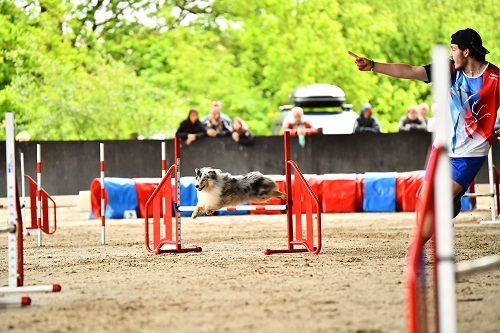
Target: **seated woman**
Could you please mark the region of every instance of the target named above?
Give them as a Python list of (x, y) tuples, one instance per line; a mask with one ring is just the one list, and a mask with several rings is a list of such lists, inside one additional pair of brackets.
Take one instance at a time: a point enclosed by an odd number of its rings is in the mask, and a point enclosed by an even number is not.
[(205, 125), (206, 131), (207, 136), (212, 137), (222, 137), (231, 135), (232, 128), (231, 127), (231, 122), (229, 118), (223, 118), (220, 109), (220, 102), (214, 102), (208, 115), (204, 120), (203, 123)]
[(243, 145), (248, 145), (252, 143), (254, 138), (250, 131), (249, 130), (247, 125), (241, 118), (237, 117), (235, 117), (232, 124), (233, 128), (232, 134), (232, 138), (234, 141)]
[(293, 117), (293, 122), (287, 121), (284, 125), (284, 130), (290, 130), (290, 136), (311, 136), (316, 135), (321, 133), (321, 130), (312, 126), (309, 122), (303, 119), (304, 112), (302, 108), (296, 106), (291, 109), (291, 113)]
[(179, 127), (176, 132), (176, 136), (181, 138), (181, 139), (185, 140), (186, 144), (188, 145), (200, 138), (204, 137), (206, 131), (203, 125), (199, 120), (198, 111), (195, 109), (190, 109), (188, 115), (187, 119), (186, 119), (180, 123)]

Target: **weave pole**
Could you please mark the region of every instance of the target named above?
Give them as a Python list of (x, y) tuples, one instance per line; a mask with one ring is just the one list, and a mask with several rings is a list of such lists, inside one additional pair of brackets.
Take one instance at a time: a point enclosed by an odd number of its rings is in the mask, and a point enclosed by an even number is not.
[(26, 221), (25, 214), (26, 203), (25, 198), (26, 198), (25, 183), (25, 173), (24, 158), (24, 154), (22, 151), (20, 154), (21, 179), (21, 193), (22, 197), (21, 208), (22, 212), (23, 220)]
[[(167, 171), (166, 150), (166, 145), (165, 141), (161, 141), (161, 178), (162, 180), (165, 176)], [(166, 200), (165, 196), (162, 196), (162, 214), (165, 214), (166, 210)], [(161, 234), (163, 238), (166, 237), (166, 232), (165, 232), (167, 227), (164, 220), (164, 223), (165, 227), (161, 229)]]
[[(14, 120), (13, 113), (6, 113), (5, 117), (6, 139), (6, 155), (7, 205), (8, 209), (7, 222), (9, 227), (15, 230), (17, 226), (16, 205), (16, 197), (15, 185), (16, 187), (14, 144)], [(17, 287), (19, 282), (22, 284), (22, 275), (18, 277), (18, 268), (23, 266), (23, 257), (18, 255), (19, 246), (22, 246), (22, 239), (18, 243), (18, 238), (16, 232), (8, 232), (8, 287), (13, 288)]]
[[(452, 220), (453, 216), (453, 203), (451, 176), (451, 165), (446, 149), (439, 155), (436, 173), (436, 179), (434, 184), (435, 198), (435, 239), (437, 267), (436, 266), (437, 309), (438, 331), (443, 332), (456, 333), (457, 327), (455, 277), (454, 248), (454, 236)], [(433, 70), (432, 75), (434, 100), (437, 104), (435, 146), (448, 147), (448, 141), (450, 122), (450, 86), (449, 63), (449, 52), (447, 47), (440, 45), (433, 48)]]
[(104, 143), (100, 143), (100, 184), (101, 186), (100, 191), (101, 215), (101, 244), (104, 245), (106, 244), (105, 227), (105, 186), (104, 182), (105, 172), (104, 147)]
[[(175, 171), (176, 169), (175, 176), (175, 186), (176, 190), (175, 195), (175, 202), (177, 203), (176, 208), (181, 205), (180, 198), (181, 200), (180, 191), (180, 164), (181, 156), (180, 145), (180, 141), (179, 137), (175, 136), (174, 141), (174, 155)], [(182, 219), (178, 211), (176, 214), (176, 240), (179, 247), (182, 248), (181, 227), (181, 223)]]
[(37, 161), (36, 165), (37, 179), (37, 191), (36, 195), (37, 199), (37, 225), (38, 231), (37, 229), (38, 246), (42, 246), (42, 192), (41, 194), (42, 188), (41, 184), (42, 178), (41, 174), (42, 170), (41, 155), (41, 145), (37, 143), (37, 157), (36, 155)]

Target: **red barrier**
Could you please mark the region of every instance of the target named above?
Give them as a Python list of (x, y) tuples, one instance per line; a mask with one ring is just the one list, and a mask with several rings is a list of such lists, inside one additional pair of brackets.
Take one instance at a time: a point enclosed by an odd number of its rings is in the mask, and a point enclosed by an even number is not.
[[(90, 186), (91, 198), (91, 211), (94, 218), (101, 218), (101, 183), (99, 178), (94, 178), (96, 179), (93, 179)], [(108, 203), (108, 199), (106, 191), (104, 191), (104, 197), (105, 207), (106, 207)]]
[[(41, 212), (41, 230), (46, 234), (53, 234), (57, 231), (56, 203), (48, 193), (42, 188), (40, 192), (42, 209)], [(34, 230), (38, 229), (37, 212), (38, 207), (37, 192), (37, 184), (34, 179), (27, 175), (24, 176), (29, 185), (30, 201), (30, 208), (31, 226), (26, 228), (28, 230)], [(53, 210), (53, 228), (50, 227), (49, 208), (49, 200)]]
[(364, 189), (364, 175), (356, 175), (357, 194), (356, 201), (356, 212), (362, 212), (363, 210)]
[(150, 198), (154, 191), (158, 186), (158, 181), (153, 179), (149, 181), (145, 179), (133, 179), (137, 194), (138, 207), (139, 213), (139, 217), (144, 217), (148, 216), (149, 218), (153, 217), (153, 210), (151, 206), (147, 212), (146, 207), (147, 200)]
[[(287, 248), (278, 250), (265, 249), (264, 254), (303, 252), (318, 254), (321, 249), (321, 205), (317, 196), (305, 179), (297, 165), (290, 158), (290, 133), (286, 131), (284, 137), (285, 177), (285, 192), (287, 196), (286, 206), (287, 218)], [(179, 206), (180, 154), (180, 140), (176, 137), (174, 141), (174, 152), (175, 162), (168, 170), (158, 186), (147, 201), (145, 208), (148, 212), (152, 209), (153, 218), (151, 238), (150, 233), (149, 217), (145, 215), (145, 244), (148, 251), (156, 254), (167, 253), (202, 252), (202, 247), (183, 248), (181, 238), (181, 218), (179, 212)], [(174, 192), (171, 187), (172, 176), (175, 176)], [(162, 211), (162, 206), (166, 207), (164, 215)], [(305, 220), (303, 224), (303, 210), (305, 214)], [(292, 172), (295, 180), (292, 185)], [(305, 248), (295, 248), (301, 245)]]
[(326, 213), (341, 212), (355, 212), (356, 210), (358, 194), (358, 187), (357, 176), (354, 174), (327, 174), (322, 176), (321, 175), (320, 189), (320, 193), (319, 197), (321, 198), (322, 212)]
[(425, 171), (416, 171), (412, 172), (408, 172), (402, 173), (397, 174), (396, 181), (396, 201), (397, 211), (408, 212), (412, 212), (416, 210), (417, 196), (418, 192), (423, 182)]

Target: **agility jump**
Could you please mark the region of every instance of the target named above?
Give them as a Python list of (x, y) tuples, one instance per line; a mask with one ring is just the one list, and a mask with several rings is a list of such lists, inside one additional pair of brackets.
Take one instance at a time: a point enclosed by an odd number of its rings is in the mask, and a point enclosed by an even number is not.
[[(454, 252), (454, 239), (452, 219), (452, 199), (451, 168), (447, 150), (448, 140), (447, 140), (449, 121), (448, 117), (450, 101), (449, 89), (450, 85), (448, 69), (449, 59), (447, 47), (442, 46), (436, 46), (433, 51), (433, 94), (435, 100), (437, 104), (435, 149), (428, 159), (428, 186), (422, 187), (421, 201), (417, 211), (417, 226), (409, 252), (407, 268), (407, 293), (408, 333), (428, 332), (427, 314), (425, 265), (423, 261), (424, 249), (422, 238), (426, 215), (430, 212), (432, 228), (435, 232), (433, 247), (434, 258), (433, 271), (436, 300), (435, 332), (457, 333), (456, 288), (455, 289), (456, 277), (493, 268), (500, 266), (500, 255), (493, 255), (466, 262), (455, 263)], [(490, 187), (493, 178), (491, 173), (492, 169), (490, 163)], [(495, 203), (492, 207), (493, 215), (495, 210)]]
[[(43, 234), (51, 235), (55, 233), (57, 229), (57, 213), (56, 215), (57, 206), (55, 202), (48, 192), (42, 187), (42, 170), (41, 149), (41, 145), (37, 143), (36, 168), (36, 181), (28, 175), (24, 175), (24, 154), (21, 153), (21, 171), (22, 175), (21, 179), (25, 179), (28, 183), (29, 187), (30, 201), (30, 211), (31, 225), (25, 227), (28, 235), (30, 235), (32, 231), (36, 231), (38, 240), (38, 246), (42, 245)], [(22, 185), (23, 209), (25, 205), (24, 202), (25, 198), (24, 181)], [(48, 213), (52, 207), (52, 215)]]
[[(282, 253), (308, 252), (317, 255), (321, 249), (321, 207), (320, 202), (303, 176), (298, 166), (290, 157), (290, 131), (284, 131), (284, 157), (286, 205), (245, 205), (233, 207), (227, 207), (222, 210), (231, 211), (235, 210), (278, 211), (286, 212), (287, 220), (287, 249), (267, 249), (263, 251), (266, 255)], [(152, 211), (153, 228), (151, 240), (148, 213), (145, 218), (145, 243), (147, 251), (157, 254), (168, 253), (201, 252), (202, 248), (198, 246), (187, 248), (182, 245), (180, 212), (193, 211), (195, 207), (191, 206), (181, 206), (180, 199), (180, 170), (181, 157), (180, 140), (176, 137), (174, 141), (174, 164), (169, 167), (161, 181), (146, 203), (146, 212)], [(302, 210), (305, 206), (305, 219), (304, 224)], [(162, 166), (164, 160), (162, 152)], [(294, 177), (292, 183), (292, 172)]]
[[(8, 232), (8, 287), (0, 287), (0, 294), (11, 293), (42, 292), (59, 292), (62, 287), (58, 284), (29, 286), (24, 286), (23, 225), (21, 207), (16, 183), (14, 141), (14, 118), (12, 113), (6, 113), (5, 125), (6, 129), (6, 161), (7, 183), (7, 195), (8, 221), (7, 226), (0, 228), (0, 233)], [(32, 302), (29, 297), (23, 297), (19, 299), (0, 299), (0, 306), (17, 305), (28, 305)]]

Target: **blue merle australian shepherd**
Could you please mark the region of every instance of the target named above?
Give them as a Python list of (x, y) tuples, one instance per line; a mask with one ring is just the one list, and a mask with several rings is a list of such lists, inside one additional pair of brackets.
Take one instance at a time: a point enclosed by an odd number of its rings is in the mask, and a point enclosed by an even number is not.
[(192, 218), (196, 218), (201, 211), (208, 215), (212, 215), (217, 210), (226, 207), (239, 205), (248, 201), (253, 201), (257, 202), (266, 200), (273, 197), (282, 199), (286, 199), (286, 194), (278, 191), (276, 183), (272, 180), (259, 172), (254, 171), (240, 176), (234, 176), (228, 173), (223, 173), (220, 169), (216, 169), (209, 167), (205, 167), (200, 169), (195, 169), (196, 177), (196, 184), (195, 186), (198, 191), (198, 202), (196, 208), (192, 214)]

